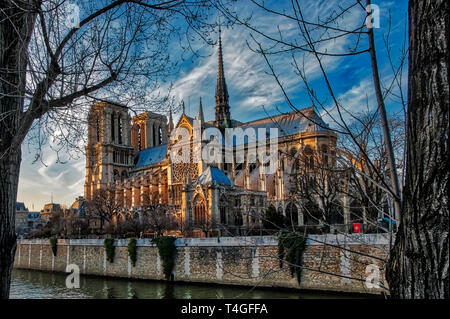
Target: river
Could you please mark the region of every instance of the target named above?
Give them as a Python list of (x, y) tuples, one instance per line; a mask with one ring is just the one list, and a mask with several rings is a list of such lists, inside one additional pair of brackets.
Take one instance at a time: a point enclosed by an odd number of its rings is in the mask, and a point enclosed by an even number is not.
[(201, 284), (170, 283), (158, 281), (120, 279), (89, 276), (80, 276), (80, 289), (68, 289), (65, 284), (66, 274), (44, 272), (32, 270), (25, 270), (13, 269), (10, 298), (15, 299), (114, 299), (130, 299), (134, 298), (141, 299), (224, 299), (246, 299), (301, 299), (318, 298), (322, 299), (335, 298), (365, 298), (369, 296), (361, 295), (340, 294), (316, 292), (307, 292), (283, 289), (275, 289), (213, 285)]

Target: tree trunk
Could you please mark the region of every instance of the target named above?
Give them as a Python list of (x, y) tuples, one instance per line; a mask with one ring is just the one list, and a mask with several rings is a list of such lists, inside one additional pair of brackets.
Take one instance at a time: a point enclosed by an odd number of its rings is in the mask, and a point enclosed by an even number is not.
[(449, 191), (448, 187), (450, 164), (448, 151), (449, 115), (449, 54), (448, 50), (449, 36), (449, 3), (445, 0), (409, 0), (409, 51), (408, 116), (407, 156), (406, 181), (400, 226), (387, 271), (387, 277), (392, 297), (397, 298), (449, 298)]
[(17, 154), (7, 157), (0, 161), (0, 299), (5, 299), (9, 297), (9, 291), (11, 275), (11, 271), (13, 267), (16, 247), (15, 218), (15, 211), (20, 165), (20, 160), (21, 156), (20, 151)]
[(21, 1), (20, 7), (16, 1), (0, 0), (0, 48), (0, 299), (9, 298), (10, 277), (14, 259), (16, 245), (15, 222), (15, 209), (21, 160), (21, 144), (27, 132), (26, 128), (20, 129), (20, 121), (23, 113), (27, 67), (28, 59), (27, 52), (36, 16), (36, 6), (40, 6), (40, 0)]

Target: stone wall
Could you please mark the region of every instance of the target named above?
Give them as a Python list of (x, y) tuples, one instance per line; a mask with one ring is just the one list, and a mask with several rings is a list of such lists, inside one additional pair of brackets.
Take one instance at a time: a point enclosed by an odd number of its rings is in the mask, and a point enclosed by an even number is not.
[[(181, 238), (176, 240), (176, 262), (173, 273), (174, 281), (199, 282), (266, 287), (285, 287), (290, 288), (379, 294), (386, 290), (379, 288), (366, 288), (366, 277), (380, 270), (380, 284), (385, 286), (384, 273), (384, 265), (388, 252), (388, 238), (384, 235), (354, 235), (312, 235), (308, 237), (306, 248), (303, 255), (301, 284), (292, 276), (286, 263), (281, 269), (279, 264), (277, 240), (275, 237), (232, 237), (210, 238)], [(82, 274), (143, 279), (164, 280), (162, 262), (159, 256), (158, 248), (148, 239), (137, 239), (137, 261), (134, 268), (129, 260), (127, 248), (128, 240), (116, 240), (115, 258), (113, 263), (107, 261), (103, 240), (58, 240), (57, 249), (57, 256), (53, 256), (52, 250), (48, 240), (20, 240), (16, 251), (15, 268), (30, 269), (58, 272), (65, 272), (67, 264), (77, 264)]]

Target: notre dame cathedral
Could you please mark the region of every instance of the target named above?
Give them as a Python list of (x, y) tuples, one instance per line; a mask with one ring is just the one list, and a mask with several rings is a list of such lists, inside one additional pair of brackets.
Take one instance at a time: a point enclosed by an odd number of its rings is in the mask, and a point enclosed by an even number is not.
[[(245, 227), (260, 227), (262, 213), (270, 207), (290, 218), (299, 226), (308, 223), (306, 214), (302, 212), (290, 183), (297, 170), (285, 170), (293, 164), (290, 155), (300, 151), (306, 154), (319, 150), (324, 154), (330, 153), (325, 160), (333, 165), (332, 153), (336, 145), (337, 136), (315, 111), (314, 106), (297, 111), (243, 123), (233, 119), (225, 77), (221, 39), (219, 33), (218, 50), (218, 75), (215, 96), (215, 120), (205, 122), (201, 97), (197, 116), (193, 118), (185, 114), (184, 105), (182, 115), (174, 126), (171, 111), (168, 117), (150, 111), (131, 117), (126, 106), (108, 102), (99, 102), (92, 105), (88, 117), (88, 144), (86, 148), (86, 177), (84, 189), (85, 199), (92, 200), (97, 190), (114, 186), (116, 199), (120, 199), (124, 207), (119, 219), (140, 215), (143, 206), (155, 201), (172, 207), (184, 222), (196, 225), (209, 220), (217, 229), (237, 229)], [(251, 162), (248, 157), (251, 142), (245, 139), (243, 145), (232, 144), (233, 155), (240, 146), (244, 151), (244, 162), (238, 163), (233, 159), (231, 163), (221, 161), (216, 164), (207, 163), (201, 158), (196, 160), (191, 156), (188, 162), (174, 162), (170, 154), (177, 140), (172, 133), (179, 128), (184, 128), (188, 133), (188, 146), (192, 151), (206, 142), (193, 139), (196, 121), (202, 130), (216, 128), (222, 131), (226, 128), (260, 129), (276, 128), (279, 132), (277, 137), (278, 157), (275, 171), (270, 174), (263, 174), (264, 165), (257, 161)]]

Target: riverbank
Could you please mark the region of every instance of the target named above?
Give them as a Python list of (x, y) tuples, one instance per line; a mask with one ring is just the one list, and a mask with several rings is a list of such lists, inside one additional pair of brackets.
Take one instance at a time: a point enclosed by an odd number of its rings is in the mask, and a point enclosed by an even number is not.
[[(176, 240), (175, 265), (171, 276), (175, 282), (204, 283), (241, 286), (274, 287), (295, 289), (301, 291), (310, 290), (375, 294), (381, 294), (383, 289), (374, 287), (368, 288), (365, 282), (368, 275), (373, 275), (375, 265), (380, 271), (379, 275), (380, 285), (384, 284), (383, 260), (387, 257), (388, 242), (386, 236), (378, 234), (369, 235), (313, 235), (308, 238), (302, 261), (302, 271), (300, 283), (290, 273), (289, 267), (285, 264), (281, 269), (278, 256), (278, 243), (276, 237), (232, 237), (210, 238), (181, 238)], [(15, 269), (32, 269), (53, 272), (65, 272), (68, 264), (76, 264), (80, 270), (81, 274), (136, 279), (164, 280), (163, 264), (156, 246), (148, 239), (139, 239), (136, 244), (137, 260), (134, 267), (128, 255), (128, 240), (115, 240), (115, 257), (112, 263), (108, 261), (103, 240), (72, 239), (68, 240), (57, 240), (57, 256), (53, 255), (49, 240), (45, 240), (22, 240), (18, 242), (15, 261)]]

